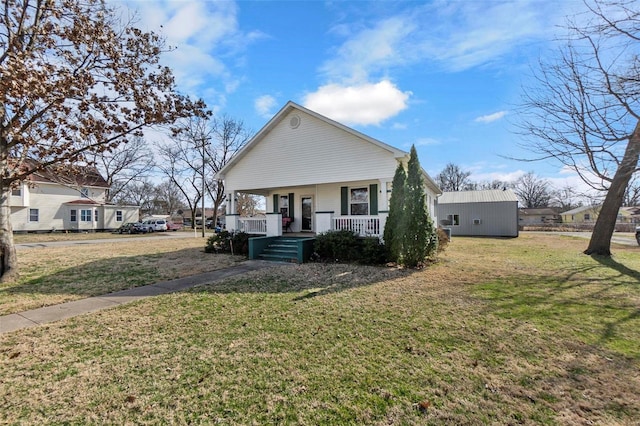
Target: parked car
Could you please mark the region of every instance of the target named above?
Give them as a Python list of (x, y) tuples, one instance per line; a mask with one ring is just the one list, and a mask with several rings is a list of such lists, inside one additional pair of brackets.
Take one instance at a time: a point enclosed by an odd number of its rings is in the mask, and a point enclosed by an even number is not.
[(147, 229), (139, 222), (129, 222), (131, 223), (126, 223), (117, 229), (117, 232), (120, 234), (126, 233), (129, 234), (147, 233)]
[(165, 231), (167, 231), (167, 221), (163, 219), (148, 219), (142, 222), (142, 226), (146, 228), (148, 232)]
[(636, 227), (636, 231), (635, 235), (638, 245), (640, 245), (640, 226), (638, 226)]
[(182, 229), (182, 224), (172, 223), (174, 222), (169, 221), (168, 220), (166, 224), (167, 226), (167, 231), (176, 231)]

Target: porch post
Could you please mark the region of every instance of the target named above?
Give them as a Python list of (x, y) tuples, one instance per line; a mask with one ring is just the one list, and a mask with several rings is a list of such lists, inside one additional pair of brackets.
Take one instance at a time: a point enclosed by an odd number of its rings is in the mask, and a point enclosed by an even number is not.
[(266, 215), (267, 221), (266, 226), (267, 224), (266, 236), (282, 236), (282, 213), (267, 213)]
[(332, 230), (333, 226), (332, 225), (332, 221), (334, 213), (333, 211), (318, 211), (315, 215), (316, 220), (315, 225), (315, 229), (318, 234), (326, 232)]
[(226, 217), (226, 230), (230, 232), (238, 231), (239, 227), (239, 220), (240, 216), (237, 214), (227, 214)]
[(379, 237), (380, 241), (385, 242), (383, 241), (384, 235), (384, 231), (389, 214), (388, 211), (380, 211), (378, 215), (379, 221), (379, 230), (380, 234)]
[(232, 191), (227, 194), (226, 198), (227, 202), (227, 216), (236, 214), (237, 213), (236, 202), (237, 204), (236, 198), (235, 191)]

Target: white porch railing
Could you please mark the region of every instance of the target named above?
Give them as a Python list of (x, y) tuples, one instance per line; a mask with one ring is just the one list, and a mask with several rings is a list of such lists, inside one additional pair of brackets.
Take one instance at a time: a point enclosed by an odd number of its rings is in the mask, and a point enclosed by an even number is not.
[(334, 230), (348, 230), (358, 234), (361, 237), (381, 237), (380, 220), (379, 216), (338, 216), (332, 218), (332, 226)]
[(245, 232), (251, 234), (267, 234), (267, 218), (255, 218), (239, 217), (238, 220), (238, 231)]

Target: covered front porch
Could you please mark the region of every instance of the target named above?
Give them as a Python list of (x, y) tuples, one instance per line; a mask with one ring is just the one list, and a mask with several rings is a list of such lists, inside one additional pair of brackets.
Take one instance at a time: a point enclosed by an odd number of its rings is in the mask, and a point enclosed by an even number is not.
[[(387, 191), (391, 189), (387, 180), (370, 180), (265, 189), (232, 190), (227, 195), (226, 228), (231, 231), (241, 231), (251, 234), (268, 236), (297, 235), (311, 236), (329, 231), (346, 230), (353, 232), (362, 237), (382, 237), (387, 217), (388, 200)], [(237, 203), (239, 198), (236, 193), (247, 193), (265, 196), (266, 214), (255, 217), (246, 217), (238, 215)]]
[(345, 216), (337, 215), (333, 212), (316, 212), (311, 220), (315, 225), (312, 229), (304, 231), (296, 231), (289, 229), (292, 225), (282, 213), (267, 213), (265, 217), (242, 217), (236, 214), (228, 215), (226, 226), (229, 231), (245, 232), (251, 234), (269, 236), (281, 236), (285, 235), (298, 237), (309, 236), (330, 231), (347, 230), (355, 233), (361, 237), (382, 237), (388, 214), (384, 211), (375, 216), (370, 215), (362, 216)]

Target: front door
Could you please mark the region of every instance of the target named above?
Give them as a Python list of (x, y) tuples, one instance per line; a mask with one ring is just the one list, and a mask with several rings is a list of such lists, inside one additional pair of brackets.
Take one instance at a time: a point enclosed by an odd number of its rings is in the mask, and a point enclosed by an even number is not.
[(301, 199), (302, 205), (301, 214), (302, 218), (301, 225), (301, 231), (313, 231), (313, 224), (312, 220), (313, 214), (313, 197), (309, 196), (302, 196)]

